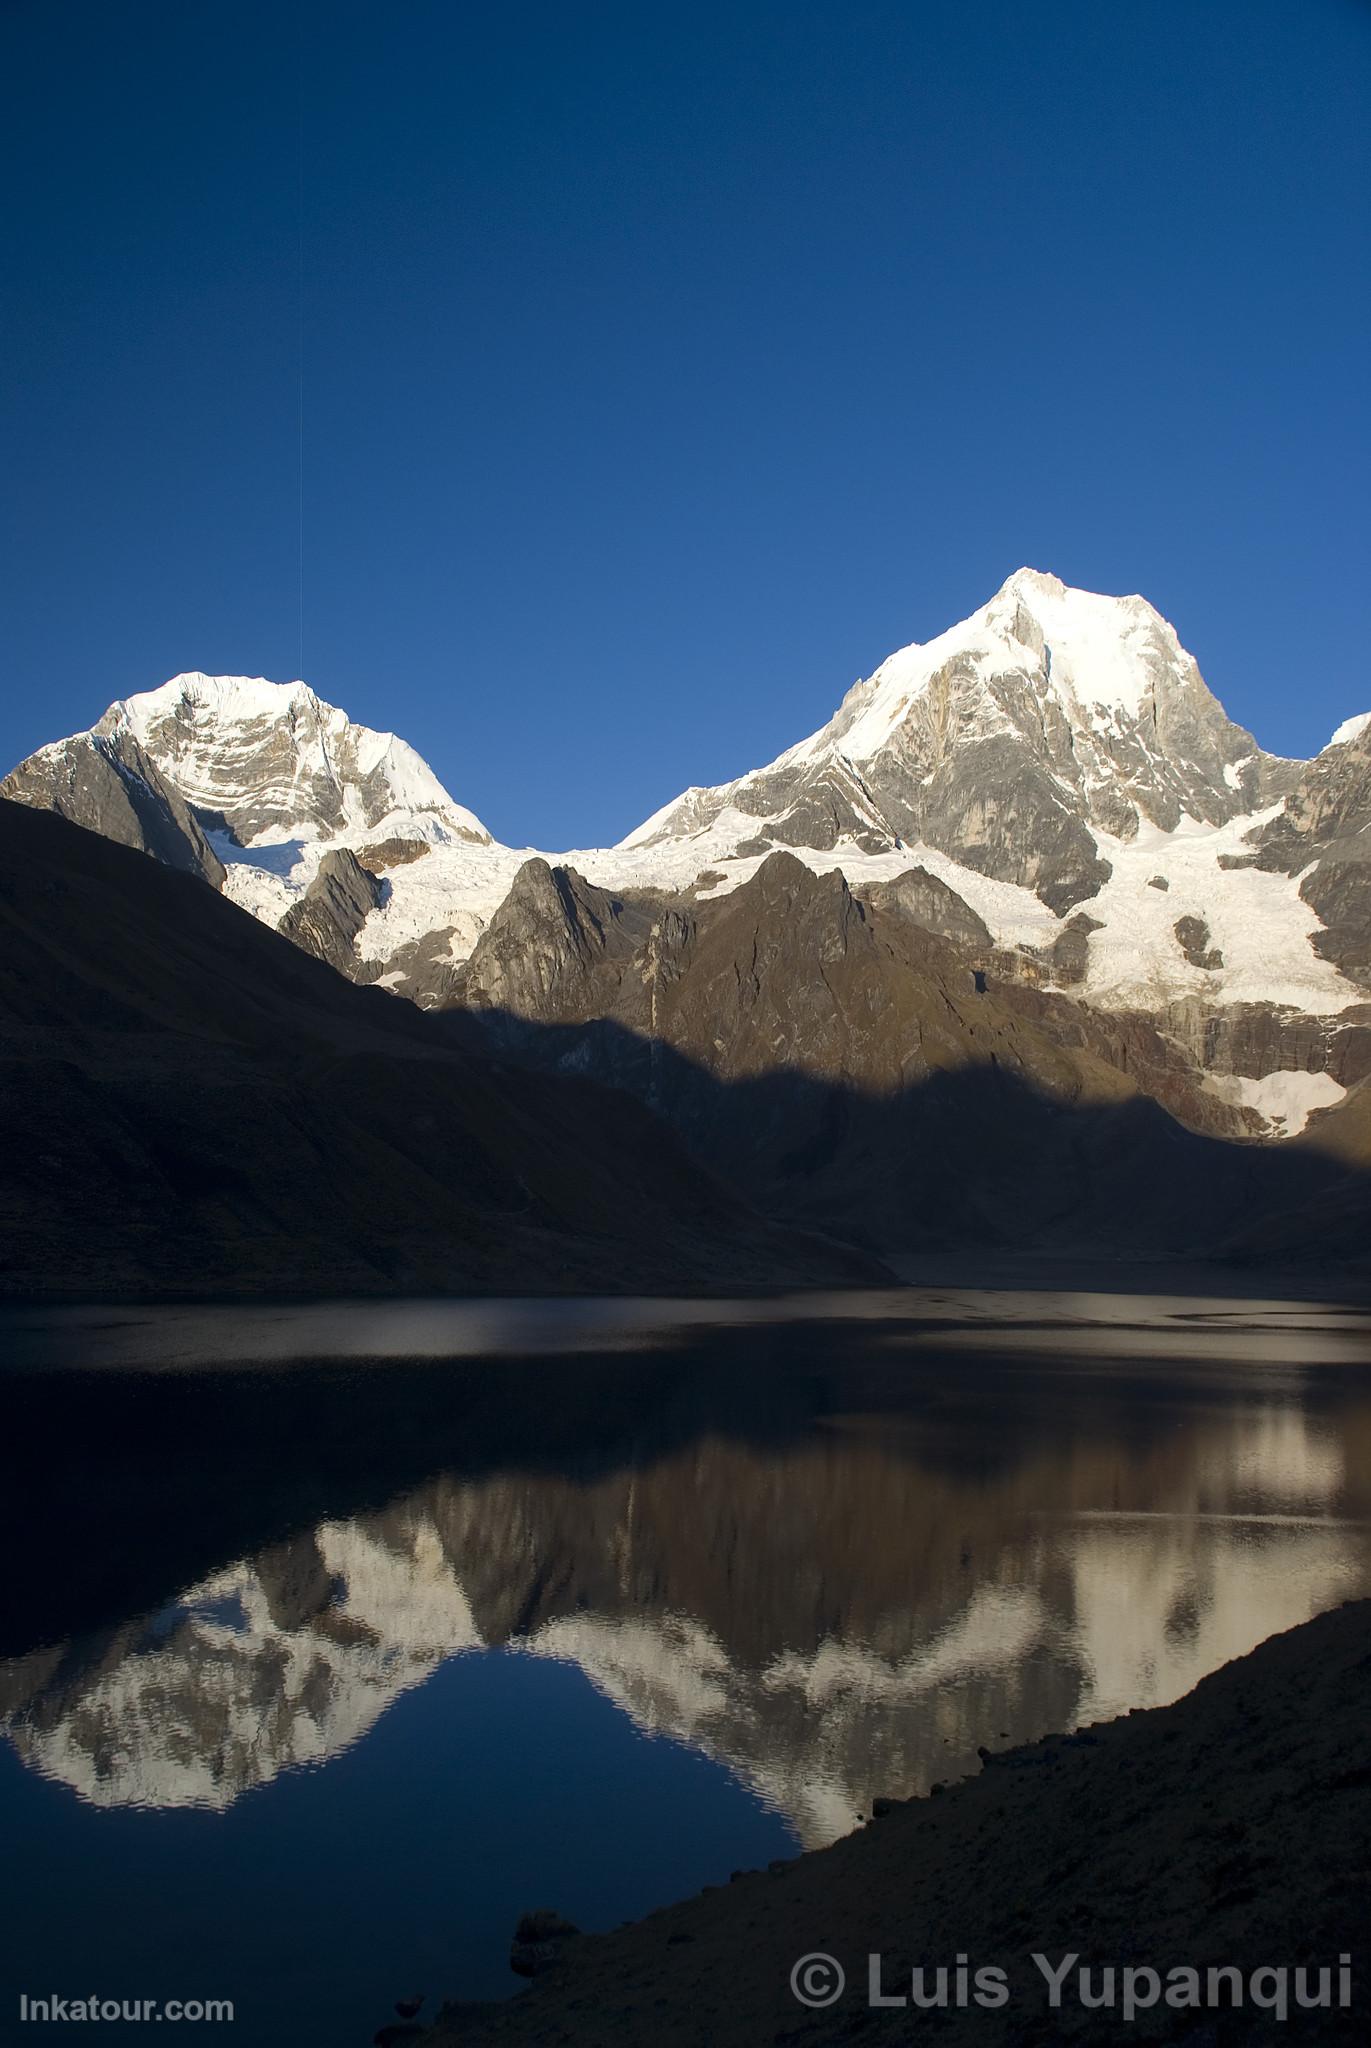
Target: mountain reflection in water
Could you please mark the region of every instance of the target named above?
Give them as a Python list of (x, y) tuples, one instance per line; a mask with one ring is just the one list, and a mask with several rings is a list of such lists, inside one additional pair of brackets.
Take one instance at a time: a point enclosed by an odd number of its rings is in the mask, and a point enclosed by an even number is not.
[[(977, 1768), (976, 1751), (1173, 1699), (1218, 1665), (1340, 1600), (1371, 1592), (1371, 1388), (1365, 1318), (1306, 1307), (1022, 1298), (993, 1314), (982, 1298), (902, 1296), (864, 1317), (692, 1319), (642, 1350), (653, 1317), (616, 1312), (617, 1347), (580, 1308), (575, 1356), (445, 1359), (438, 1343), (377, 1368), (283, 1361), (319, 1311), (282, 1311), (234, 1349), (232, 1311), (210, 1337), (242, 1370), (131, 1371), (141, 1341), (148, 1365), (166, 1366), (153, 1325), (112, 1321), (113, 1360), (87, 1321), (71, 1364), (50, 1372), (62, 1342), (15, 1380), (24, 1421), (10, 1489), (22, 1502), (8, 1554), (26, 1568), (27, 1623), (0, 1666), (2, 1726), (24, 1762), (99, 1807), (222, 1809), (292, 1767), (321, 1765), (363, 1740), (389, 1705), (451, 1657), (502, 1648), (572, 1663), (641, 1730), (689, 1745), (727, 1767), (813, 1847), (847, 1831), (877, 1794), (910, 1794)], [(188, 1362), (184, 1316), (170, 1341), (178, 1368)]]

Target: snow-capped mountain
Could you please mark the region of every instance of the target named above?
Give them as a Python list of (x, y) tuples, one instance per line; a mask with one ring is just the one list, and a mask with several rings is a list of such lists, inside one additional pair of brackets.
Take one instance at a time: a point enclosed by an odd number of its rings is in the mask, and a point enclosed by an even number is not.
[(1141, 597), (1111, 598), (1066, 588), (1056, 577), (1023, 568), (980, 611), (927, 644), (905, 647), (852, 688), (829, 723), (770, 764), (718, 789), (692, 789), (641, 826), (625, 844), (634, 848), (705, 831), (734, 814), (735, 851), (749, 851), (759, 835), (780, 844), (830, 850), (847, 842), (872, 855), (921, 842), (982, 873), (1035, 890), (1053, 910), (1064, 911), (1096, 893), (1111, 869), (1098, 835), (1129, 844), (1145, 824), (1171, 833), (1184, 817), (1215, 827), (1257, 809), (1292, 786), (1298, 767), (1261, 752), (1250, 734), (1227, 718), (1169, 624)]
[(474, 814), (454, 802), (428, 766), (404, 740), (355, 723), (300, 681), (281, 686), (258, 679), (188, 674), (111, 706), (93, 733), (117, 754), (130, 737), (199, 815), (218, 820), (235, 845), (248, 846), (284, 833), (330, 840), (345, 831), (381, 831), (395, 818), (433, 838), (452, 836), (473, 843), (488, 843), (490, 836)]
[[(1371, 713), (1349, 717), (1313, 764), (1272, 757), (1224, 713), (1169, 623), (1140, 597), (1100, 597), (1023, 568), (980, 610), (928, 643), (900, 649), (850, 690), (830, 722), (770, 763), (718, 788), (687, 790), (617, 845), (545, 856), (600, 888), (698, 900), (731, 892), (781, 848), (821, 873), (838, 867), (859, 896), (921, 870), (919, 889), (955, 901), (962, 931), (984, 931), (1001, 975), (1014, 972), (1108, 1010), (1143, 1010), (1189, 1038), (1200, 1065), (1213, 1066), (1204, 1020), (1260, 1004), (1303, 1017), (1336, 1018), (1371, 990)], [(427, 1006), (451, 1000), (459, 973), (535, 849), (501, 846), (401, 739), (358, 725), (303, 685), (191, 674), (112, 705), (94, 728), (32, 755), (0, 789), (191, 870), (358, 981), (376, 982)]]
[(472, 813), (454, 802), (416, 752), (403, 739), (355, 723), (300, 682), (278, 685), (259, 678), (211, 677), (198, 673), (182, 674), (154, 690), (115, 702), (91, 730), (47, 746), (24, 762), (5, 786), (6, 794), (43, 805), (116, 839), (162, 853), (153, 840), (159, 822), (179, 829), (185, 842), (173, 864), (198, 868), (216, 881), (215, 862), (234, 863), (248, 848), (276, 849), (278, 871), (308, 843), (345, 842), (398, 827), (425, 840), (488, 845), (491, 836)]

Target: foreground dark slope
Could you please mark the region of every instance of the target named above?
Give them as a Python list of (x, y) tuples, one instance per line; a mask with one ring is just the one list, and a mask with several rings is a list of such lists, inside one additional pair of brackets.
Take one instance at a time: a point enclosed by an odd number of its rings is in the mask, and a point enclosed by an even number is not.
[(48, 814), (0, 801), (0, 1108), (6, 1140), (0, 1170), (0, 1292), (19, 1298), (169, 1297), (311, 1292), (695, 1290), (872, 1276), (862, 1260), (772, 1229), (684, 1156), (655, 1119), (630, 1098), (583, 1083), (511, 1069), (455, 1047), (441, 1025), (385, 994), (355, 988), (195, 880)]
[[(1371, 1676), (1371, 1603), (1355, 1603), (1310, 1621), (1216, 1672), (1178, 1703), (1007, 1753), (940, 1797), (911, 1800), (866, 1829), (772, 1872), (755, 1872), (616, 1932), (565, 1942), (561, 1962), (508, 2005), (451, 2006), (421, 2038), (425, 2045), (518, 2043), (727, 2048), (932, 2039), (956, 2048), (1133, 2040), (1228, 2048), (1285, 2041), (1360, 2045), (1366, 2038), (1371, 1907), (1371, 1787), (1364, 1701)], [(1032, 1954), (1058, 1964), (1074, 1952), (1101, 1990), (1100, 1966), (1213, 1967), (1287, 1969), (1288, 2020), (1257, 2008), (1169, 2008), (1082, 2010), (1074, 1986), (1053, 2012)], [(1002, 2010), (869, 2009), (866, 1958), (880, 1954), (884, 1992), (909, 1994), (911, 1968), (968, 1963), (1003, 1969), (1012, 1995)], [(816, 1951), (843, 1964), (848, 1988), (826, 2011), (806, 2011), (788, 1989), (793, 1964)], [(1351, 2004), (1324, 2010), (1294, 2011), (1293, 1970), (1330, 1965), (1335, 2001), (1341, 1956), (1351, 1957)]]

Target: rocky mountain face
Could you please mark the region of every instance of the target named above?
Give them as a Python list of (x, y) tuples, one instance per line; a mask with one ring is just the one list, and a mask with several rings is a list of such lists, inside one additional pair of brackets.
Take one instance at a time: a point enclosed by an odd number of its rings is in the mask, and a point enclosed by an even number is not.
[(974, 959), (983, 960), (993, 951), (993, 939), (987, 925), (946, 882), (922, 868), (912, 868), (889, 882), (869, 884), (864, 891), (864, 899), (877, 914), (888, 913), (903, 917), (915, 927), (958, 946)]
[[(1367, 720), (1354, 717), (1311, 764), (1276, 759), (1224, 714), (1170, 625), (1140, 597), (1104, 598), (1022, 569), (978, 612), (929, 643), (900, 650), (853, 688), (826, 726), (769, 765), (714, 789), (689, 789), (618, 846), (545, 857), (499, 845), (399, 739), (358, 726), (302, 686), (191, 675), (114, 705), (91, 731), (42, 750), (10, 775), (2, 790), (197, 875), (347, 977), (436, 1009), (468, 1002), (558, 1030), (596, 1018), (679, 1051), (727, 1081), (744, 1027), (748, 976), (712, 978), (685, 1035), (671, 977), (706, 988), (693, 949), (732, 915), (770, 918), (771, 886), (748, 887), (780, 852), (846, 886), (816, 893), (805, 946), (770, 952), (761, 928), (751, 936), (775, 983), (772, 1045), (752, 1044), (747, 1058), (832, 1076), (828, 958), (835, 947), (864, 988), (873, 1023), (845, 1040), (844, 1083), (880, 1091), (922, 1056), (899, 1035), (939, 972), (924, 940), (850, 951), (901, 926), (956, 950), (956, 975), (981, 975), (992, 1003), (1044, 1001), (1034, 1026), (1070, 1068), (1080, 1047), (1199, 1132), (1286, 1138), (1329, 1114), (1361, 1078), (1371, 979)], [(1035, 1050), (1026, 1073), (1051, 1064)]]
[(708, 829), (732, 812), (737, 853), (777, 844), (832, 850), (847, 841), (869, 855), (922, 843), (983, 874), (1032, 889), (1059, 914), (1096, 893), (1111, 872), (1095, 833), (1133, 841), (1144, 823), (1173, 832), (1184, 815), (1217, 826), (1290, 789), (1299, 768), (1261, 752), (1250, 734), (1227, 718), (1169, 625), (1140, 596), (1114, 600), (1068, 589), (1056, 578), (1022, 569), (973, 617), (932, 642), (898, 652), (851, 690), (828, 725), (766, 767), (720, 788), (692, 790), (642, 826), (628, 844), (646, 845)]
[(197, 875), (220, 888), (225, 872), (195, 811), (179, 791), (167, 782), (134, 735), (98, 731), (77, 735), (29, 757), (0, 784), (3, 797), (52, 812), (118, 843), (150, 854), (172, 868)]
[(1371, 989), (1371, 718), (1352, 720), (1314, 761), (1306, 765), (1280, 812), (1252, 836), (1257, 867), (1299, 877), (1299, 894), (1317, 913), (1324, 927), (1311, 940), (1317, 954), (1335, 963), (1343, 975), (1363, 989)]
[(344, 846), (325, 853), (309, 885), (282, 918), (278, 930), (293, 943), (347, 975), (355, 959), (355, 941), (369, 914), (383, 900), (384, 884)]
[[(454, 803), (426, 765), (402, 739), (355, 724), (302, 683), (280, 686), (249, 678), (216, 678), (193, 672), (110, 707), (93, 732), (120, 759), (139, 751), (153, 762), (199, 816), (211, 819), (241, 848), (272, 833), (333, 837), (346, 827), (375, 831), (397, 812), (425, 817), (458, 837), (483, 845), (490, 837), (477, 818)], [(60, 761), (61, 746), (36, 758)]]
[(1270, 1221), (1260, 1255), (1308, 1251), (1309, 1217), (1336, 1207), (1352, 1266), (1371, 1243), (1360, 1117), (1369, 1033), (1347, 1026), (1332, 1049), (1348, 1088), (1339, 1144), (1275, 1147), (1232, 1143), (1258, 1126), (1249, 1104), (1223, 1098), (1147, 1017), (1095, 1013), (1070, 997), (1000, 976), (997, 958), (929, 932), (894, 898), (874, 904), (783, 853), (723, 897), (619, 896), (533, 861), (457, 976), (456, 1003), (438, 1016), (356, 986), (187, 876), (42, 812), (0, 802), (0, 1089), (9, 1141), (0, 1178), (1, 1291), (73, 1299), (315, 1292), (702, 1292), (878, 1278), (886, 1271), (852, 1244), (887, 1253), (972, 1244), (1092, 1253), (1215, 1254)]
[[(1222, 1090), (1176, 1040), (1143, 1013), (1099, 1012), (1021, 977), (1018, 962), (988, 947), (965, 907), (918, 881), (855, 894), (838, 871), (820, 877), (791, 854), (776, 853), (730, 894), (693, 901), (641, 891), (618, 896), (538, 859), (528, 863), (452, 984), (453, 1011), (476, 1042), (544, 1069), (587, 1074), (634, 1093), (673, 1122), (695, 1152), (768, 1211), (887, 1248), (962, 1242), (1159, 1250), (1217, 1249), (1238, 1210), (1255, 1215), (1328, 1185), (1330, 1163), (1320, 1155), (1238, 1152), (1191, 1135), (1230, 1140), (1258, 1136), (1266, 1121), (1237, 1088)], [(1371, 1074), (1371, 1011), (1302, 1049), (1335, 1100)], [(1257, 1039), (1228, 1048), (1230, 1061), (1261, 1064), (1268, 1049)], [(946, 939), (921, 920), (931, 909), (961, 936)]]

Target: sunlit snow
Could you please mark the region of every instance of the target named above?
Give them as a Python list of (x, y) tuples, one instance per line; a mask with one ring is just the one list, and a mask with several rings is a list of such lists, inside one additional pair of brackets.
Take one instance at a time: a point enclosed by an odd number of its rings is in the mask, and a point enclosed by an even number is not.
[[(358, 725), (303, 684), (189, 673), (113, 705), (97, 731), (127, 729), (186, 800), (211, 820), (238, 811), (239, 829), (207, 833), (226, 871), (224, 894), (264, 922), (277, 925), (333, 847), (363, 853), (385, 878), (385, 894), (357, 937), (357, 952), (384, 988), (405, 983), (396, 959), (424, 939), (429, 957), (464, 960), (535, 850), (498, 844), (403, 739)], [(768, 765), (716, 790), (687, 790), (617, 845), (543, 854), (609, 890), (641, 887), (719, 897), (752, 877), (768, 853), (735, 850), (768, 835), (762, 776), (812, 762), (840, 786), (859, 820), (866, 816), (861, 769), (889, 744), (930, 682), (952, 662), (977, 684), (1022, 676), (1064, 716), (1088, 790), (1126, 777), (1106, 744), (1123, 732), (1150, 751), (1148, 706), (1159, 676), (1205, 691), (1198, 671), (1168, 622), (1140, 597), (1113, 598), (1068, 588), (1054, 577), (1023, 568), (980, 610), (932, 641), (900, 649), (851, 690), (829, 723)], [(1317, 1015), (1336, 1014), (1364, 998), (1310, 943), (1321, 922), (1299, 896), (1299, 879), (1239, 864), (1252, 856), (1248, 839), (1280, 806), (1215, 825), (1184, 815), (1173, 832), (1143, 820), (1131, 840), (1094, 834), (1112, 873), (1098, 893), (1075, 906), (1093, 920), (1085, 981), (1071, 991), (1102, 1008), (1164, 1009), (1197, 998), (1208, 1008), (1262, 1001)], [(830, 850), (789, 849), (815, 872), (840, 870), (856, 891), (921, 865), (954, 889), (983, 920), (999, 948), (1049, 950), (1063, 925), (1031, 889), (988, 877), (921, 843), (871, 854), (846, 839)], [(1289, 1135), (1343, 1093), (1325, 1075), (1274, 1074), (1259, 1082), (1227, 1078), (1212, 1085)], [(1009, 722), (990, 687), (972, 690), (960, 739), (987, 739)], [(1204, 948), (1220, 964), (1194, 966), (1175, 934), (1183, 917), (1208, 926)], [(1344, 745), (1371, 726), (1371, 712), (1342, 723), (1328, 745)], [(1228, 792), (1242, 791), (1250, 753), (1221, 766)]]

